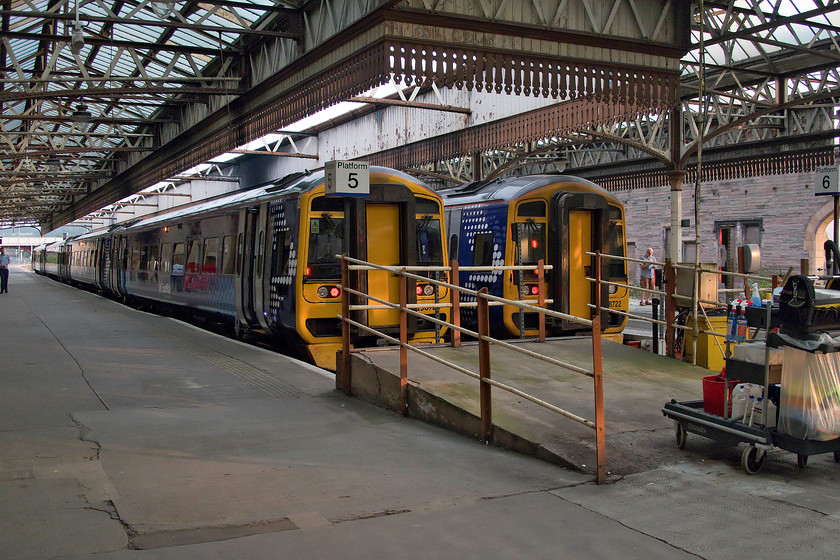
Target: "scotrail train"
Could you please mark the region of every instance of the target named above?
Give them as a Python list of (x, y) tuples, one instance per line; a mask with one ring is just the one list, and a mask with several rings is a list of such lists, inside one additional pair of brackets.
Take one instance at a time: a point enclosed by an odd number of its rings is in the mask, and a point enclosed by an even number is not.
[[(325, 197), (325, 172), (299, 173), (260, 187), (215, 198), (33, 250), (33, 270), (57, 279), (99, 291), (117, 299), (175, 306), (211, 316), (233, 325), (239, 332), (254, 331), (268, 334), (302, 350), (317, 365), (334, 370), (335, 354), (341, 343), (340, 315), (342, 294), (336, 285), (341, 279), (341, 266), (335, 255), (344, 253), (379, 265), (442, 266), (447, 244), (441, 227), (442, 203), (440, 196), (410, 176), (389, 168), (371, 167), (369, 197)], [(388, 301), (399, 301), (399, 280), (384, 271), (375, 271), (351, 276), (351, 286)], [(353, 318), (385, 332), (399, 332), (399, 312), (380, 309), (357, 313)], [(422, 282), (409, 285), (409, 303), (447, 302), (450, 294)], [(435, 324), (418, 318), (409, 322), (412, 342), (435, 341)], [(354, 333), (357, 346), (371, 342), (364, 331)], [(448, 310), (437, 311), (441, 320), (448, 320)], [(421, 311), (430, 315), (436, 312), (431, 306)]]
[[(595, 287), (587, 278), (594, 278), (594, 258), (585, 253), (599, 251), (605, 254), (626, 256), (624, 209), (622, 203), (598, 185), (581, 178), (558, 175), (537, 175), (474, 182), (456, 188), (437, 191), (444, 197), (445, 217), (449, 239), (450, 260), (457, 260), (460, 266), (535, 266), (541, 258), (554, 269), (546, 272), (545, 298), (555, 300), (548, 308), (589, 320), (594, 315)], [(461, 272), (459, 284), (474, 291), (486, 286), (491, 294), (510, 299), (523, 299), (535, 304), (540, 294), (536, 271)], [(538, 313), (522, 312), (514, 306), (490, 307), (491, 330), (501, 336), (538, 335)], [(602, 285), (601, 299), (610, 309), (628, 312), (629, 295), (627, 288)], [(627, 284), (627, 261), (603, 259), (601, 279)], [(628, 318), (617, 313), (603, 312), (601, 329), (606, 333), (621, 333)], [(546, 324), (550, 334), (567, 334), (586, 328), (572, 321), (548, 318)], [(465, 313), (465, 322), (470, 323), (470, 316)]]

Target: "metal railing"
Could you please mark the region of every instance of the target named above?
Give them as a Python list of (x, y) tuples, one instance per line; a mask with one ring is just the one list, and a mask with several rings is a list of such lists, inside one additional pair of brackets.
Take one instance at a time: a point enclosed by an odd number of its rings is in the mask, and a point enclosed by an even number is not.
[[(450, 267), (392, 267), (379, 265), (340, 255), (342, 266), (342, 282), (340, 287), (343, 291), (341, 318), (342, 324), (342, 355), (337, 374), (337, 387), (347, 393), (352, 395), (351, 326), (369, 333), (400, 346), (400, 407), (403, 414), (408, 415), (408, 354), (409, 350), (479, 381), (479, 405), (482, 440), (487, 443), (493, 440), (492, 405), (491, 388), (503, 390), (594, 430), (596, 441), (596, 481), (601, 485), (606, 479), (604, 412), (600, 314), (589, 320), (546, 309), (544, 271), (550, 269), (541, 260), (538, 266), (539, 297), (535, 305), (518, 300), (512, 300), (490, 295), (487, 289), (469, 290), (458, 285), (460, 270), (534, 270), (534, 266), (518, 267), (459, 267), (454, 261)], [(592, 378), (595, 410), (594, 422), (509, 385), (493, 379), (491, 375), (490, 350), (492, 344)], [(592, 370), (537, 353), (490, 336), (489, 309), (491, 305), (512, 306), (539, 314), (539, 340), (545, 341), (545, 318), (549, 316), (578, 323), (592, 329)], [(408, 315), (417, 316), (450, 329), (452, 346), (460, 346), (460, 335), (465, 334), (478, 340), (478, 373), (472, 371), (408, 343)], [(451, 290), (452, 302), (438, 304), (452, 307), (452, 323), (418, 312), (416, 308), (430, 306), (408, 304), (408, 279), (418, 280)], [(400, 277), (399, 302), (390, 302), (350, 287), (350, 271), (367, 271), (371, 270), (386, 271)], [(399, 339), (350, 318), (352, 313), (372, 308), (399, 310)], [(461, 327), (459, 308), (473, 305), (477, 308), (477, 332)], [(451, 283), (415, 274), (419, 272), (451, 272)], [(460, 293), (476, 297), (476, 302), (460, 303)], [(376, 302), (373, 306), (369, 303), (351, 304), (349, 294), (364, 302)]]

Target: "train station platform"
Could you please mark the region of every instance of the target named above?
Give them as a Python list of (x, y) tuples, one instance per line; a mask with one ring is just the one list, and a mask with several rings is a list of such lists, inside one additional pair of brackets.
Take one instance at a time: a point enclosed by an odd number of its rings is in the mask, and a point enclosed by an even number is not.
[[(602, 345), (607, 470), (614, 477), (646, 470), (667, 463), (672, 457), (672, 422), (661, 415), (662, 404), (672, 399), (689, 400), (701, 399), (702, 377), (713, 373), (708, 370), (643, 350), (604, 339)], [(492, 388), (494, 440), (497, 444), (570, 468), (596, 475), (595, 431), (520, 397), (498, 388)], [(480, 434), (480, 404), (478, 380), (421, 354), (408, 351), (408, 398), (410, 415), (475, 438)], [(593, 378), (492, 344), (490, 354), (491, 378), (585, 419), (595, 421)], [(396, 346), (353, 351), (352, 367), (353, 395), (371, 402), (398, 409), (400, 366), (399, 350)], [(592, 347), (591, 336), (549, 338), (543, 344), (533, 340), (506, 340), (529, 351), (592, 371)], [(459, 349), (442, 344), (422, 347), (423, 352), (477, 374), (479, 370), (478, 343), (465, 341)], [(633, 310), (641, 315), (648, 307)]]
[[(596, 487), (589, 474), (501, 449), (394, 413), (337, 392), (333, 375), (276, 353), (228, 339), (169, 318), (147, 314), (13, 267), (8, 294), (0, 295), (0, 553), (4, 560), (59, 558), (147, 559), (268, 558), (602, 558), (643, 559), (773, 557), (804, 554), (810, 558), (833, 558), (840, 515), (835, 464), (816, 459), (800, 472), (793, 461), (774, 456), (760, 477), (748, 477), (737, 467), (739, 453), (692, 439), (685, 453), (674, 449), (671, 428), (650, 427), (640, 418), (633, 430), (640, 441), (653, 434), (667, 440), (656, 463)], [(608, 389), (608, 430), (619, 428), (621, 393), (631, 389), (615, 382)], [(655, 371), (645, 371), (636, 381), (654, 379)]]

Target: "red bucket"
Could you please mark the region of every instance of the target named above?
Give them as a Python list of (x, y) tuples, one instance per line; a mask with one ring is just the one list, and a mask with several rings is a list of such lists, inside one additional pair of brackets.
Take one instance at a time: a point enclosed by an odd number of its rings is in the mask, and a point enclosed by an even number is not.
[[(706, 376), (702, 378), (704, 412), (724, 417), (724, 377), (720, 374), (712, 376)], [(735, 380), (728, 380), (730, 396), (732, 389), (741, 381)]]

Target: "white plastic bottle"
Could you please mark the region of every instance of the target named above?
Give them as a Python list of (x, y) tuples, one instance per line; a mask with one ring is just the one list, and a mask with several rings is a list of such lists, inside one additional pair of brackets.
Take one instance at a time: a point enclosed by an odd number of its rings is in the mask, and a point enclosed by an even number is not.
[(750, 417), (749, 426), (759, 425), (763, 425), (763, 417), (762, 419), (763, 411), (762, 412), (763, 404), (763, 397), (757, 397)]
[(742, 383), (735, 386), (732, 392), (732, 402), (730, 419), (735, 420), (740, 420), (743, 418), (749, 399), (751, 391), (751, 384), (746, 383)]

